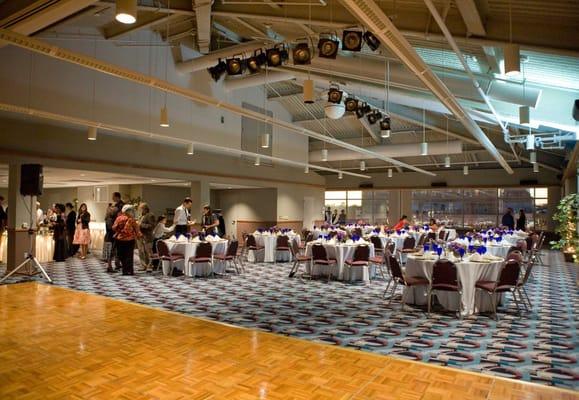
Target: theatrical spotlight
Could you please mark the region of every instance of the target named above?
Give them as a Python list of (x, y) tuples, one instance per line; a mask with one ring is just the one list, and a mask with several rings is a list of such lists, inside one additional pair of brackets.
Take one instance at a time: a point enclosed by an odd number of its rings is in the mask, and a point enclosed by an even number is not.
[(382, 138), (386, 138), (390, 137), (391, 131), (391, 120), (389, 117), (385, 117), (381, 122), (380, 120), (380, 133)]
[(372, 51), (375, 51), (380, 47), (381, 43), (377, 37), (371, 32), (370, 31), (366, 31), (363, 35), (364, 40), (368, 46)]
[(352, 51), (359, 52), (362, 46), (362, 32), (353, 30), (344, 30), (342, 38), (342, 50)]
[(358, 106), (358, 100), (354, 98), (350, 97), (347, 97), (345, 101), (345, 105), (346, 111), (350, 112), (354, 112), (357, 110)]
[(276, 67), (281, 66), (283, 62), (287, 60), (289, 55), (287, 49), (282, 46), (277, 46), (271, 49), (267, 49), (266, 53), (267, 65), (271, 67)]
[(330, 87), (329, 91), (328, 92), (328, 102), (336, 104), (341, 103), (343, 95), (343, 92), (338, 88), (334, 87)]
[(372, 125), (379, 121), (382, 117), (382, 115), (379, 111), (375, 110), (375, 111), (367, 115), (367, 119), (370, 124)]
[(267, 61), (266, 56), (263, 52), (264, 51), (260, 49), (256, 51), (255, 51), (253, 56), (248, 58), (246, 61), (246, 65), (249, 72), (249, 73), (253, 74), (259, 72), (262, 66), (265, 65), (266, 61)]
[(318, 53), (319, 57), (323, 58), (336, 59), (339, 44), (338, 40), (333, 39), (329, 38), (320, 38), (318, 45)]
[(359, 119), (363, 117), (368, 113), (371, 112), (371, 107), (366, 103), (359, 103), (358, 107), (356, 111), (356, 114)]
[(305, 65), (311, 63), (311, 51), (307, 43), (298, 43), (294, 48), (292, 52), (292, 56), (294, 65)]
[(223, 75), (226, 71), (226, 66), (225, 62), (220, 59), (219, 58), (218, 64), (212, 67), (208, 68), (208, 71), (215, 82), (219, 81), (219, 80)]
[(239, 75), (243, 73), (244, 67), (244, 62), (241, 58), (235, 57), (226, 60), (226, 71), (228, 75)]

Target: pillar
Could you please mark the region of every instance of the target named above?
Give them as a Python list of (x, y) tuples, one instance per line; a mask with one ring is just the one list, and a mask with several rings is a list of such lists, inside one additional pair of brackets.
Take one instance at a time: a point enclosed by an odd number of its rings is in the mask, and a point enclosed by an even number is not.
[(191, 181), (191, 196), (192, 201), (191, 214), (192, 219), (196, 219), (199, 224), (201, 222), (202, 208), (205, 204), (210, 204), (210, 186), (208, 180), (201, 180), (197, 181)]
[[(20, 170), (21, 164), (12, 162), (9, 167), (8, 198), (8, 226), (7, 231), (8, 235), (7, 252), (7, 271), (9, 272), (20, 264), (25, 258), (25, 253), (29, 252), (30, 242), (30, 236), (28, 233), (28, 226), (36, 232), (36, 196), (22, 196), (20, 193)], [(31, 274), (34, 270), (28, 266), (20, 270), (20, 272)], [(32, 237), (32, 252), (35, 253), (35, 233)], [(32, 212), (32, 226), (30, 219), (30, 212)], [(32, 211), (30, 209), (32, 201)]]

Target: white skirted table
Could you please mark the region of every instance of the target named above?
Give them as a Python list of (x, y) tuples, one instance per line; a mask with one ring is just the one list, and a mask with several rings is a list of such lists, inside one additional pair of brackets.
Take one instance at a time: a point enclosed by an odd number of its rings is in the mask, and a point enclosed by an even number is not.
[[(463, 305), (463, 314), (468, 315), (483, 311), (491, 311), (492, 307), (489, 296), (481, 293), (476, 293), (475, 286), (476, 282), (481, 280), (490, 281), (496, 281), (504, 261), (503, 259), (496, 259), (494, 256), (492, 261), (490, 257), (486, 255), (482, 257), (480, 262), (469, 261), (466, 255), (463, 261), (458, 260), (454, 262), (457, 267), (458, 278), (462, 286), (462, 296), (460, 299)], [(437, 256), (433, 254), (426, 260), (423, 256), (411, 255), (408, 256), (405, 269), (405, 275), (409, 277), (423, 277), (431, 280), (432, 276), (433, 266), (437, 259)], [(416, 286), (405, 290), (404, 299), (406, 303), (411, 304), (423, 305), (427, 303), (427, 287)], [(459, 306), (459, 298), (457, 293), (451, 292), (437, 291), (436, 296), (445, 309), (454, 310), (458, 310)]]
[(512, 246), (510, 244), (506, 243), (487, 243), (486, 247), (487, 251), (487, 255), (488, 254), (502, 258), (506, 258), (508, 251)]
[[(184, 236), (181, 236), (180, 239), (171, 238), (164, 241), (171, 252), (184, 254), (184, 266), (183, 271), (186, 276), (209, 276), (213, 272), (221, 274), (225, 273), (226, 263), (222, 261), (213, 260), (213, 270), (209, 263), (190, 264), (189, 259), (195, 256), (197, 248), (201, 242), (198, 238), (196, 238), (189, 240), (183, 240)], [(208, 236), (207, 240), (212, 246), (212, 256), (219, 254), (224, 254), (227, 252), (228, 240), (219, 238), (213, 238)], [(163, 262), (163, 273), (167, 276), (169, 273), (169, 267), (166, 262)]]
[[(339, 280), (350, 281), (358, 281), (356, 280), (368, 281), (374, 274), (374, 269), (372, 265), (363, 268), (357, 267), (352, 269), (345, 267), (345, 261), (353, 257), (356, 247), (361, 244), (365, 244), (369, 246), (370, 253), (370, 257), (374, 257), (375, 253), (373, 244), (363, 241), (354, 242), (350, 241), (343, 243), (337, 243), (334, 241), (318, 241), (309, 242), (306, 247), (306, 256), (311, 256), (313, 243), (322, 243), (326, 250), (328, 258), (333, 258), (337, 260), (337, 265), (333, 267), (332, 266), (314, 265), (312, 271), (308, 265), (308, 271), (314, 275), (328, 275), (331, 271), (333, 276)], [(337, 270), (330, 270), (334, 268)]]
[(253, 234), (256, 240), (256, 245), (265, 247), (262, 252), (249, 251), (247, 257), (249, 262), (266, 262), (271, 263), (279, 261), (285, 262), (287, 261), (291, 261), (291, 253), (287, 252), (279, 252), (276, 260), (276, 248), (277, 238), (282, 235), (287, 235), (290, 241), (296, 241), (299, 247), (301, 241), (300, 236), (292, 232), (282, 234), (265, 232), (264, 233), (254, 232)]

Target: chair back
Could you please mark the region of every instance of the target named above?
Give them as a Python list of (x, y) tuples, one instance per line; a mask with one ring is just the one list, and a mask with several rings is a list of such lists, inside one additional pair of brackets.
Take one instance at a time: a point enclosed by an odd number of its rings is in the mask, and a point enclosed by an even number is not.
[(283, 247), (287, 248), (290, 247), (289, 241), (289, 237), (285, 235), (281, 235), (277, 237), (276, 242), (276, 247)]
[(305, 243), (308, 243), (314, 240), (314, 234), (311, 232), (309, 232), (306, 237), (305, 239)]
[(229, 244), (226, 255), (236, 257), (239, 245), (239, 244), (238, 240), (231, 240)]
[(416, 246), (418, 247), (422, 247), (424, 244), (426, 240), (427, 236), (425, 233), (422, 233), (419, 238)]
[(389, 254), (386, 259), (387, 261), (387, 265), (390, 270), (391, 275), (393, 280), (397, 281), (401, 283), (404, 282), (404, 277), (400, 265), (395, 257), (391, 255), (393, 254)]
[(414, 249), (416, 241), (415, 241), (414, 237), (410, 236), (408, 236), (408, 237), (404, 239), (403, 246), (403, 250), (410, 249)]
[(542, 248), (545, 239), (545, 235), (544, 232), (540, 232), (542, 233), (540, 234), (536, 249), (539, 250)]
[(520, 263), (515, 260), (508, 260), (506, 262), (501, 270), (496, 286), (497, 289), (505, 289), (511, 287), (516, 287), (519, 279), (520, 269)]
[(438, 235), (438, 239), (441, 240), (445, 240), (446, 236), (446, 230), (443, 229), (439, 231)]
[(380, 237), (374, 235), (369, 237), (371, 242), (374, 246), (375, 250), (383, 250), (383, 246), (382, 241), (380, 238)]
[(319, 260), (328, 260), (328, 258), (327, 253), (325, 248), (322, 244), (318, 243), (315, 243), (312, 247), (312, 257), (314, 261)]
[(506, 260), (515, 260), (520, 263), (521, 262), (522, 262), (524, 258), (523, 255), (518, 247), (512, 246), (509, 250), (506, 257)]
[(390, 240), (391, 241), (387, 242), (385, 250), (391, 253), (392, 254), (394, 254), (395, 250), (396, 244), (395, 242)]
[(368, 262), (370, 253), (370, 249), (368, 245), (366, 245), (362, 244), (357, 246), (354, 252), (353, 259), (353, 261), (363, 261)]
[(525, 285), (532, 273), (532, 271), (534, 263), (532, 259), (531, 259), (528, 264), (526, 268), (521, 282), (520, 283), (520, 284)]
[(200, 242), (196, 249), (195, 257), (198, 258), (211, 258), (212, 256), (212, 247), (211, 243), (207, 242)]
[(355, 228), (352, 230), (352, 234), (353, 234), (357, 235), (361, 237), (363, 233), (362, 234), (362, 229), (360, 228)]
[(167, 244), (162, 240), (158, 240), (156, 243), (157, 247), (157, 250), (159, 257), (163, 258), (164, 257), (170, 257), (170, 252)]
[(426, 235), (426, 240), (429, 241), (435, 241), (436, 239), (436, 233), (434, 232), (428, 232), (427, 237)]
[(441, 288), (453, 286), (458, 286), (458, 276), (457, 269), (456, 265), (452, 262), (444, 259), (440, 259), (435, 262), (433, 266), (432, 281), (432, 288), (437, 288), (435, 287)]
[(254, 235), (250, 234), (249, 233), (246, 237), (246, 246), (249, 247), (257, 247), (256, 239), (255, 239)]
[(300, 250), (298, 244), (296, 239), (292, 240), (289, 247), (291, 252), (292, 258), (294, 258), (298, 255)]

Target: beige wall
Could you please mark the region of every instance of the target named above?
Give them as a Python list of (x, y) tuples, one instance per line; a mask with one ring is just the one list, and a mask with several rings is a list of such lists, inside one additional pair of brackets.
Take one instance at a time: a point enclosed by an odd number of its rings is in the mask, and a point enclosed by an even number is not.
[[(190, 195), (190, 187), (184, 187), (159, 186), (153, 185), (142, 185), (142, 197), (143, 201), (147, 202), (153, 213), (158, 216), (166, 213), (168, 208), (173, 209), (180, 205), (184, 198)], [(191, 212), (195, 217), (195, 209)]]

